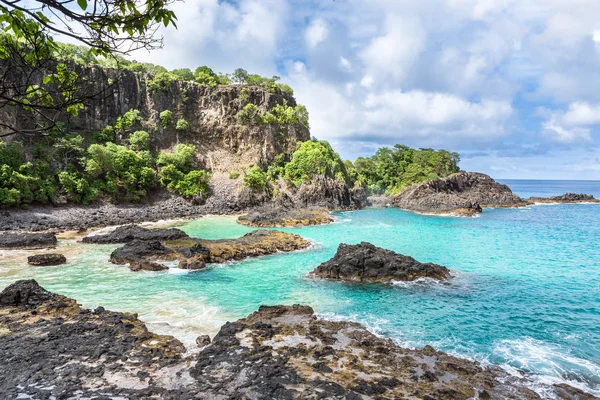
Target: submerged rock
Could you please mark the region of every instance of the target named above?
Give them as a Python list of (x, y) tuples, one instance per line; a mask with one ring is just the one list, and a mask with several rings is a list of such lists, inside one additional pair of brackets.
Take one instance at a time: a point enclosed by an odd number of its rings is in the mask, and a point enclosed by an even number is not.
[(0, 249), (27, 249), (31, 250), (49, 248), (55, 248), (57, 244), (57, 239), (55, 235), (51, 233), (4, 233), (0, 235)]
[(173, 240), (189, 237), (186, 233), (176, 228), (164, 229), (149, 229), (136, 225), (128, 225), (116, 228), (115, 230), (107, 234), (97, 235), (90, 235), (83, 238), (81, 242), (86, 243), (107, 244), (126, 243), (136, 239), (143, 240)]
[(326, 224), (333, 222), (333, 218), (326, 209), (316, 209), (286, 208), (270, 206), (264, 206), (245, 215), (238, 217), (237, 222), (246, 226), (259, 227), (290, 227)]
[(40, 254), (38, 255), (28, 256), (28, 264), (36, 266), (53, 266), (65, 264), (67, 261), (65, 256), (61, 254)]
[[(161, 399), (390, 399), (488, 399), (537, 400), (542, 398), (528, 388), (531, 383), (527, 375), (509, 375), (503, 370), (493, 367), (482, 367), (479, 363), (454, 357), (427, 346), (422, 349), (408, 349), (397, 346), (393, 341), (375, 336), (359, 324), (352, 322), (336, 322), (318, 319), (308, 306), (264, 306), (246, 318), (224, 325), (212, 341), (201, 335), (196, 342), (202, 349), (197, 355), (185, 357), (183, 345), (171, 336), (162, 336), (151, 333), (135, 314), (111, 312), (100, 307), (93, 311), (81, 309), (74, 300), (49, 292), (31, 280), (15, 282), (0, 293), (0, 391), (5, 398), (94, 398)], [(548, 396), (560, 399), (597, 399), (566, 384), (547, 386)]]
[(527, 200), (534, 203), (563, 203), (567, 204), (576, 203), (599, 203), (600, 201), (590, 194), (565, 193), (565, 194), (559, 196), (555, 196), (546, 198), (535, 197), (531, 197)]
[(441, 178), (427, 181), (409, 187), (393, 198), (393, 205), (406, 210), (427, 213), (456, 213), (460, 215), (473, 215), (481, 212), (482, 207), (516, 207), (530, 204), (513, 193), (507, 185), (498, 183), (486, 174), (467, 172), (459, 172), (445, 178)]
[(138, 271), (142, 270), (147, 271), (159, 271), (168, 270), (169, 268), (162, 264), (156, 262), (144, 260), (137, 261), (132, 261), (129, 266), (130, 270), (134, 271)]
[(310, 273), (313, 276), (326, 279), (356, 282), (370, 282), (389, 283), (395, 281), (411, 281), (421, 278), (430, 278), (440, 280), (451, 278), (450, 272), (447, 268), (433, 263), (422, 263), (411, 257), (378, 247), (366, 242), (355, 245), (340, 244), (334, 258), (320, 265)]

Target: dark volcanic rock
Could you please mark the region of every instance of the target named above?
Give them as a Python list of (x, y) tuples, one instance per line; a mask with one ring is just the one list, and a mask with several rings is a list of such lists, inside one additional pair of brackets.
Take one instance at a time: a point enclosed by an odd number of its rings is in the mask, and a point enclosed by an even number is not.
[(369, 243), (363, 242), (356, 245), (340, 244), (334, 258), (320, 265), (311, 272), (312, 276), (328, 279), (358, 282), (374, 282), (389, 283), (393, 281), (412, 281), (424, 277), (443, 280), (451, 277), (449, 270), (442, 266), (431, 263), (422, 263), (410, 257), (377, 247)]
[(65, 264), (67, 261), (65, 256), (61, 254), (41, 254), (28, 257), (28, 262), (30, 265), (41, 266), (53, 266), (58, 265)]
[(349, 188), (347, 184), (322, 176), (314, 176), (312, 180), (301, 185), (293, 197), (296, 204), (300, 207), (308, 208), (313, 207), (319, 207), (333, 210), (338, 209), (351, 209), (362, 208), (368, 204), (366, 191), (362, 188)]
[(555, 196), (547, 198), (532, 197), (528, 199), (530, 202), (539, 203), (564, 203), (568, 204), (573, 203), (591, 202), (595, 203), (600, 202), (600, 200), (594, 198), (594, 196), (590, 194), (584, 194), (566, 193), (559, 196)]
[(121, 243), (126, 243), (136, 239), (143, 240), (172, 240), (185, 238), (189, 237), (186, 233), (176, 228), (164, 229), (149, 229), (136, 225), (129, 225), (116, 228), (113, 232), (103, 235), (93, 235), (87, 236), (82, 239), (82, 243), (110, 244)]
[(149, 241), (136, 239), (113, 251), (110, 257), (110, 262), (117, 264), (124, 264), (141, 261), (164, 260), (172, 260), (176, 258), (176, 255), (174, 251), (162, 245), (160, 241), (154, 240)]
[[(135, 314), (111, 312), (100, 307), (93, 311), (81, 309), (74, 300), (46, 291), (32, 280), (16, 282), (0, 293), (0, 391), (5, 399), (24, 398), (103, 398), (188, 400), (195, 399), (417, 399), (464, 400), (476, 398), (502, 400), (540, 400), (540, 396), (527, 388), (531, 383), (525, 373), (521, 376), (509, 375), (503, 370), (450, 356), (429, 346), (417, 350), (398, 347), (393, 341), (375, 336), (357, 323), (328, 321), (317, 318), (308, 306), (285, 306), (263, 307), (246, 318), (224, 325), (211, 343), (208, 337), (200, 336), (196, 342), (202, 349), (199, 354), (184, 359), (184, 346), (173, 337), (151, 334)], [(549, 398), (591, 400), (596, 397), (562, 384), (546, 387)]]
[(0, 249), (33, 249), (54, 248), (57, 244), (57, 239), (55, 235), (50, 233), (5, 233), (0, 235)]
[[(186, 367), (181, 355), (186, 350), (179, 341), (170, 336), (160, 336), (148, 331), (135, 314), (119, 313), (99, 309), (94, 313), (80, 308), (74, 300), (48, 292), (32, 280), (18, 282), (6, 288), (0, 295), (0, 385), (1, 399), (31, 398), (40, 399), (65, 398), (192, 399), (189, 380), (182, 380), (177, 373)], [(159, 383), (166, 377), (171, 384)]]
[(306, 209), (298, 208), (289, 208), (279, 207), (272, 205), (267, 205), (255, 210), (248, 214), (238, 217), (237, 222), (246, 226), (261, 227), (287, 227), (304, 226), (326, 224), (333, 222), (334, 220), (326, 209), (316, 209), (310, 208)]
[(498, 183), (485, 174), (469, 172), (459, 172), (448, 177), (426, 181), (409, 187), (393, 199), (393, 205), (406, 210), (427, 213), (456, 213), (462, 215), (472, 215), (481, 211), (481, 207), (514, 207), (529, 204), (511, 192), (508, 186)]

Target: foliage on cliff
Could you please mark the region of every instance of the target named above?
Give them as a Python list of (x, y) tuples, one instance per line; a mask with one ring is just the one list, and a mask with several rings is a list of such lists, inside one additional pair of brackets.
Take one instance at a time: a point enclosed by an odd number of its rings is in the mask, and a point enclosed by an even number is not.
[(415, 149), (402, 145), (397, 144), (392, 149), (385, 147), (381, 148), (371, 157), (360, 157), (353, 163), (347, 162), (348, 171), (354, 183), (367, 189), (372, 193), (381, 193), (396, 194), (408, 186), (427, 180), (445, 177), (459, 171), (458, 165), (460, 158), (458, 154), (444, 150), (434, 150), (429, 148)]
[[(208, 194), (209, 175), (206, 171), (197, 169), (195, 160), (196, 148), (191, 145), (178, 145), (174, 152), (162, 152), (157, 156), (150, 151), (151, 136), (148, 132), (134, 129), (139, 127), (139, 114), (133, 109), (118, 119), (114, 126), (109, 126), (95, 136), (92, 143), (85, 144), (84, 138), (77, 134), (65, 134), (59, 131), (54, 131), (37, 143), (32, 153), (26, 155), (22, 142), (14, 141), (7, 144), (0, 142), (0, 207), (17, 206), (34, 202), (43, 203), (69, 202), (86, 204), (100, 198), (116, 201), (139, 201), (147, 196), (148, 191), (161, 186), (186, 198), (200, 197), (205, 198)], [(115, 131), (128, 137), (128, 146), (114, 143)]]

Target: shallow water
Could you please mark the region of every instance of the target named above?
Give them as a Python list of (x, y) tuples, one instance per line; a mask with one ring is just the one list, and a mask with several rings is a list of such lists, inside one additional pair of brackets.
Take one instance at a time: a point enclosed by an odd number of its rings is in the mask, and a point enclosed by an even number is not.
[[(359, 321), (377, 333), (391, 337), (404, 346), (419, 347), (430, 344), (439, 349), (481, 361), (498, 363), (508, 368), (519, 368), (535, 374), (539, 383), (565, 381), (600, 395), (600, 225), (600, 204), (542, 205), (518, 209), (486, 209), (479, 218), (461, 218), (418, 215), (395, 209), (372, 209), (336, 214), (337, 222), (327, 226), (286, 229), (313, 241), (314, 247), (304, 251), (245, 260), (239, 263), (215, 266), (204, 271), (186, 272), (174, 268), (166, 272), (130, 272), (127, 268), (108, 264), (108, 253), (117, 246), (80, 245), (73, 240), (60, 243), (70, 260), (69, 265), (54, 267), (29, 267), (24, 263), (26, 252), (0, 253), (0, 289), (17, 279), (33, 277), (49, 289), (76, 298), (86, 307), (103, 306), (112, 310), (137, 312), (153, 331), (176, 335), (191, 349), (198, 334), (215, 334), (224, 322), (234, 320), (254, 311), (262, 304), (308, 304), (324, 317)], [(425, 281), (389, 286), (348, 284), (307, 279), (305, 275), (319, 264), (333, 256), (339, 243), (355, 243), (365, 241), (412, 256), (421, 261), (439, 263), (450, 268), (455, 276), (448, 285)], [(236, 237), (253, 230), (235, 223), (234, 217), (206, 217), (180, 226), (191, 235), (210, 239)]]

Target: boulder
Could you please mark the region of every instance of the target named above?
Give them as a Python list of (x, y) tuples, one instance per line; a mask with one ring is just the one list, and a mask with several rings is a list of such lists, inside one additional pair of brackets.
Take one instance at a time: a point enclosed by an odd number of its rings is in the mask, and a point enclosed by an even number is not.
[(410, 186), (393, 199), (393, 205), (406, 210), (427, 213), (456, 213), (462, 215), (473, 215), (481, 212), (482, 207), (516, 207), (530, 204), (513, 193), (507, 185), (498, 183), (486, 174), (470, 172), (459, 172), (444, 178), (434, 179)]
[(141, 240), (172, 240), (185, 238), (189, 237), (186, 233), (176, 228), (164, 229), (149, 229), (136, 225), (125, 225), (117, 228), (113, 231), (107, 234), (97, 235), (88, 235), (82, 239), (82, 243), (108, 244), (126, 243), (136, 239)]
[(369, 282), (390, 283), (394, 281), (413, 281), (420, 278), (430, 278), (438, 280), (445, 280), (451, 277), (450, 272), (447, 268), (433, 263), (422, 263), (411, 257), (378, 247), (366, 242), (355, 245), (340, 244), (334, 258), (320, 265), (311, 272), (311, 276), (332, 280), (337, 280), (353, 282)]
[(65, 264), (67, 261), (65, 256), (61, 254), (57, 254), (41, 254), (30, 256), (28, 258), (28, 264), (36, 266), (53, 266)]
[(196, 345), (197, 343), (198, 347), (203, 348), (209, 345), (211, 342), (210, 336), (206, 335), (201, 335), (196, 338)]
[(6, 287), (0, 294), (0, 306), (5, 307), (10, 306), (14, 306), (18, 307), (22, 306), (27, 307), (31, 307), (39, 305), (48, 300), (52, 299), (54, 295), (40, 286), (35, 280), (31, 279), (32, 280), (20, 280)]
[(31, 250), (49, 248), (55, 248), (57, 244), (57, 239), (55, 235), (51, 233), (4, 233), (0, 235), (0, 249), (26, 249)]
[(158, 240), (142, 240), (136, 239), (113, 251), (110, 257), (110, 262), (117, 264), (126, 264), (134, 262), (158, 260), (172, 260), (176, 259), (176, 255), (174, 251), (164, 246)]

